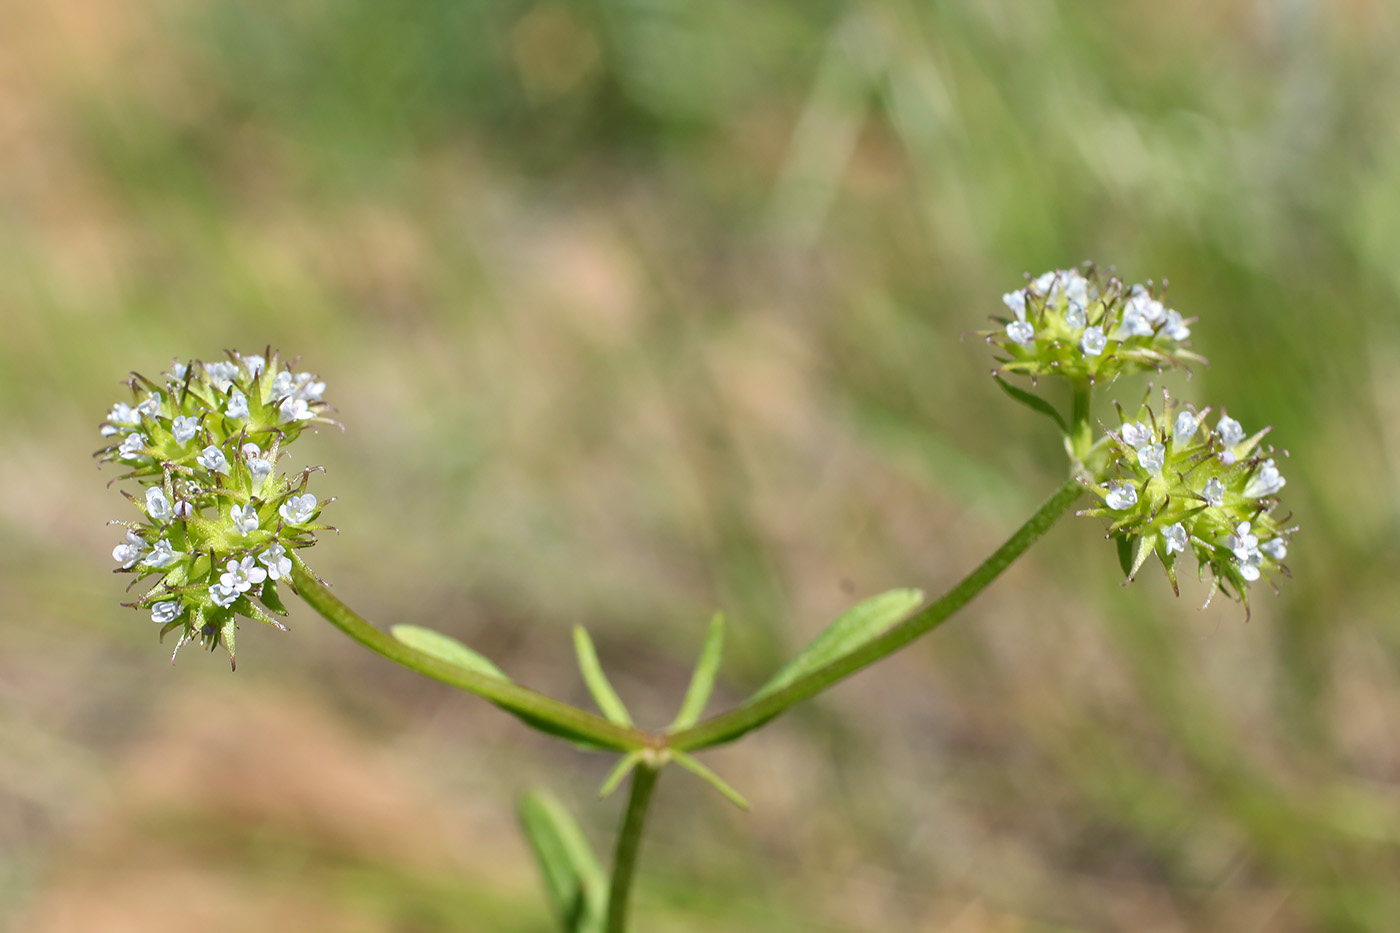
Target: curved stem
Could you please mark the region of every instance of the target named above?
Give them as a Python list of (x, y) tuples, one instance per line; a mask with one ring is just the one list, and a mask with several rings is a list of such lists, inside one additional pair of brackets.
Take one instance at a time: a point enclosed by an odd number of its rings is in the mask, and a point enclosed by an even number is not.
[(735, 709), (673, 734), (666, 743), (669, 748), (687, 751), (713, 746), (730, 741), (763, 724), (794, 704), (817, 694), (854, 673), (892, 654), (936, 627), (969, 602), (1046, 532), (1080, 495), (1082, 490), (1078, 480), (1071, 478), (1046, 501), (1037, 512), (988, 558), (943, 596), (903, 622), (854, 651), (802, 677), (783, 689), (748, 702)]
[(502, 679), (462, 668), (410, 647), (375, 627), (336, 598), (299, 558), (294, 558), (293, 581), (300, 596), (314, 609), (351, 638), (386, 658), (427, 676), (476, 694), (537, 726), (575, 740), (585, 741), (601, 747), (623, 751), (631, 751), (655, 746), (655, 739), (646, 732), (612, 723), (604, 718)]
[(625, 933), (631, 886), (634, 875), (650, 802), (662, 767), (647, 756), (636, 769), (632, 777), (628, 803), (617, 842), (607, 911), (606, 933)]

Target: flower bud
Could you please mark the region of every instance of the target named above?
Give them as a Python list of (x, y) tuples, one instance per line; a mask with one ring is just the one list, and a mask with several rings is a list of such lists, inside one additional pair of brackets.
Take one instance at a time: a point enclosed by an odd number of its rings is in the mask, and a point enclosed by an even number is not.
[(239, 615), (286, 630), (272, 615), (286, 615), (276, 584), (289, 581), (294, 565), (306, 566), (295, 552), (315, 544), (315, 531), (330, 527), (315, 522), (325, 502), (306, 492), (310, 468), (290, 477), (274, 470), (285, 449), (309, 426), (330, 423), (319, 377), (280, 366), (277, 353), (265, 355), (229, 353), (227, 361), (175, 363), (161, 384), (134, 373), (128, 382), (134, 403), (117, 402), (100, 428), (111, 443), (96, 456), (129, 469), (120, 479), (134, 479), (145, 489), (141, 497), (127, 496), (141, 511), (141, 521), (125, 522), (126, 538), (113, 552), (119, 571), (157, 579), (131, 607), (150, 611), (152, 620), (161, 625), (161, 635), (180, 630), (176, 651), (192, 639), (211, 649), (222, 645), (235, 664), (235, 634)]
[(1247, 437), (1239, 423), (1222, 412), (1213, 429), (1204, 422), (1209, 409), (1198, 412), (1180, 405), (1164, 391), (1161, 416), (1146, 404), (1131, 418), (1118, 409), (1121, 423), (1116, 430), (1108, 429), (1086, 462), (1095, 475), (1084, 482), (1102, 503), (1078, 514), (1109, 518), (1109, 536), (1119, 540), (1129, 583), (1150, 555), (1156, 554), (1176, 591), (1175, 560), (1189, 549), (1196, 558), (1202, 579), (1208, 567), (1212, 576), (1212, 596), (1219, 585), (1248, 607), (1247, 586), (1265, 576), (1290, 575), (1283, 562), (1294, 528), (1275, 516), (1276, 494), (1286, 483), (1277, 467), (1273, 449), (1261, 444), (1269, 428)]

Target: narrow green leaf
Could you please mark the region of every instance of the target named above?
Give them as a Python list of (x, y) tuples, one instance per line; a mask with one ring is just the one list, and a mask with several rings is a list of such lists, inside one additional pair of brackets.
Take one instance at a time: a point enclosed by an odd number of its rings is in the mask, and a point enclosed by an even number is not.
[(634, 723), (620, 698), (611, 685), (601, 667), (592, 641), (584, 628), (576, 625), (573, 630), (573, 638), (580, 669), (586, 684), (598, 708), (608, 720), (618, 725), (630, 727)]
[(723, 613), (716, 613), (711, 622), (684, 699), (675, 721), (670, 725), (670, 730), (674, 731), (690, 727), (698, 721), (712, 693), (722, 653), (725, 623)]
[(607, 798), (618, 786), (621, 782), (641, 760), (643, 752), (635, 751), (622, 757), (600, 787), (598, 794), (599, 799)]
[(1133, 557), (1132, 544), (1125, 535), (1116, 538), (1117, 553), (1120, 561), (1120, 566), (1124, 574), (1125, 578), (1131, 576), (1133, 569)]
[(597, 933), (601, 930), (606, 909), (607, 881), (602, 867), (578, 824), (559, 800), (549, 792), (537, 790), (523, 795), (518, 802), (518, 816), (523, 830), (534, 852), (549, 896), (565, 933)]
[(995, 380), (1000, 387), (1015, 400), (1038, 412), (1050, 416), (1057, 424), (1063, 433), (1069, 434), (1069, 427), (1057, 410), (1049, 403), (1043, 399), (1024, 390), (1016, 387), (1005, 381), (999, 376), (995, 376)]
[(746, 811), (751, 808), (745, 798), (714, 772), (687, 753), (672, 750), (670, 754), (677, 764), (696, 775), (711, 785), (732, 803), (741, 809)]
[(841, 615), (806, 648), (775, 674), (749, 701), (777, 692), (801, 677), (846, 655), (882, 634), (909, 615), (923, 600), (923, 592), (912, 589), (896, 589), (864, 600)]
[(488, 659), (453, 638), (433, 630), (413, 625), (401, 624), (390, 626), (390, 634), (400, 642), (437, 659), (477, 673), (508, 681), (508, 677)]
[(260, 601), (271, 610), (281, 615), (288, 615), (287, 611), (281, 599), (275, 581), (269, 577), (264, 583), (259, 594)]

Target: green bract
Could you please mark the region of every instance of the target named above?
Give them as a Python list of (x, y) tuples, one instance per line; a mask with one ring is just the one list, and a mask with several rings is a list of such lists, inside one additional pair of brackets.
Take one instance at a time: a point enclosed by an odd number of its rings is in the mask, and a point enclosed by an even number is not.
[(1108, 534), (1119, 541), (1130, 581), (1152, 553), (1158, 556), (1175, 590), (1175, 559), (1189, 547), (1196, 558), (1202, 578), (1208, 566), (1212, 576), (1212, 595), (1221, 584), (1248, 608), (1247, 585), (1264, 575), (1289, 574), (1283, 562), (1294, 528), (1275, 516), (1276, 494), (1286, 484), (1273, 459), (1274, 450), (1262, 444), (1267, 428), (1247, 438), (1240, 424), (1222, 411), (1213, 430), (1203, 424), (1209, 408), (1197, 413), (1163, 393), (1163, 413), (1159, 416), (1145, 403), (1131, 419), (1119, 409), (1121, 424), (1099, 440), (1087, 461), (1095, 476), (1083, 482), (1102, 501), (1099, 506), (1078, 513), (1112, 519)]
[(145, 489), (141, 498), (123, 492), (143, 513), (141, 522), (114, 522), (127, 528), (125, 541), (112, 551), (121, 572), (158, 579), (130, 607), (149, 609), (162, 634), (180, 629), (178, 647), (195, 638), (211, 649), (222, 644), (235, 664), (236, 617), (240, 615), (285, 629), (270, 613), (286, 615), (276, 588), (301, 561), (294, 551), (314, 545), (320, 510), (329, 503), (305, 492), (311, 468), (290, 477), (274, 470), (285, 449), (309, 424), (335, 424), (325, 416), (324, 385), (315, 375), (279, 366), (276, 352), (263, 356), (230, 352), (226, 361), (175, 363), (161, 385), (135, 373), (128, 381), (134, 402), (115, 404), (100, 430), (113, 442), (96, 456), (130, 468), (120, 479), (134, 479)]

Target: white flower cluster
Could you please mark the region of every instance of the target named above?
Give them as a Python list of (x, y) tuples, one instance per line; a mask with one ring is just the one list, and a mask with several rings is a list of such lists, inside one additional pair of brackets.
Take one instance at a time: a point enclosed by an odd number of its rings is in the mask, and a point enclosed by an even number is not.
[(141, 522), (126, 522), (125, 538), (111, 553), (120, 571), (161, 577), (133, 606), (147, 608), (163, 632), (182, 629), (177, 648), (196, 638), (211, 648), (222, 644), (233, 658), (237, 614), (283, 628), (269, 613), (285, 614), (274, 585), (289, 580), (301, 561), (292, 552), (313, 545), (323, 502), (305, 491), (310, 469), (294, 477), (273, 474), (286, 446), (312, 423), (334, 423), (324, 416), (325, 383), (313, 374), (279, 367), (277, 355), (230, 354), (229, 359), (205, 363), (176, 361), (162, 386), (134, 374), (129, 384), (137, 402), (114, 405), (100, 431), (113, 441), (100, 454), (105, 461), (122, 464), (145, 489), (142, 499), (132, 499), (143, 511)]

